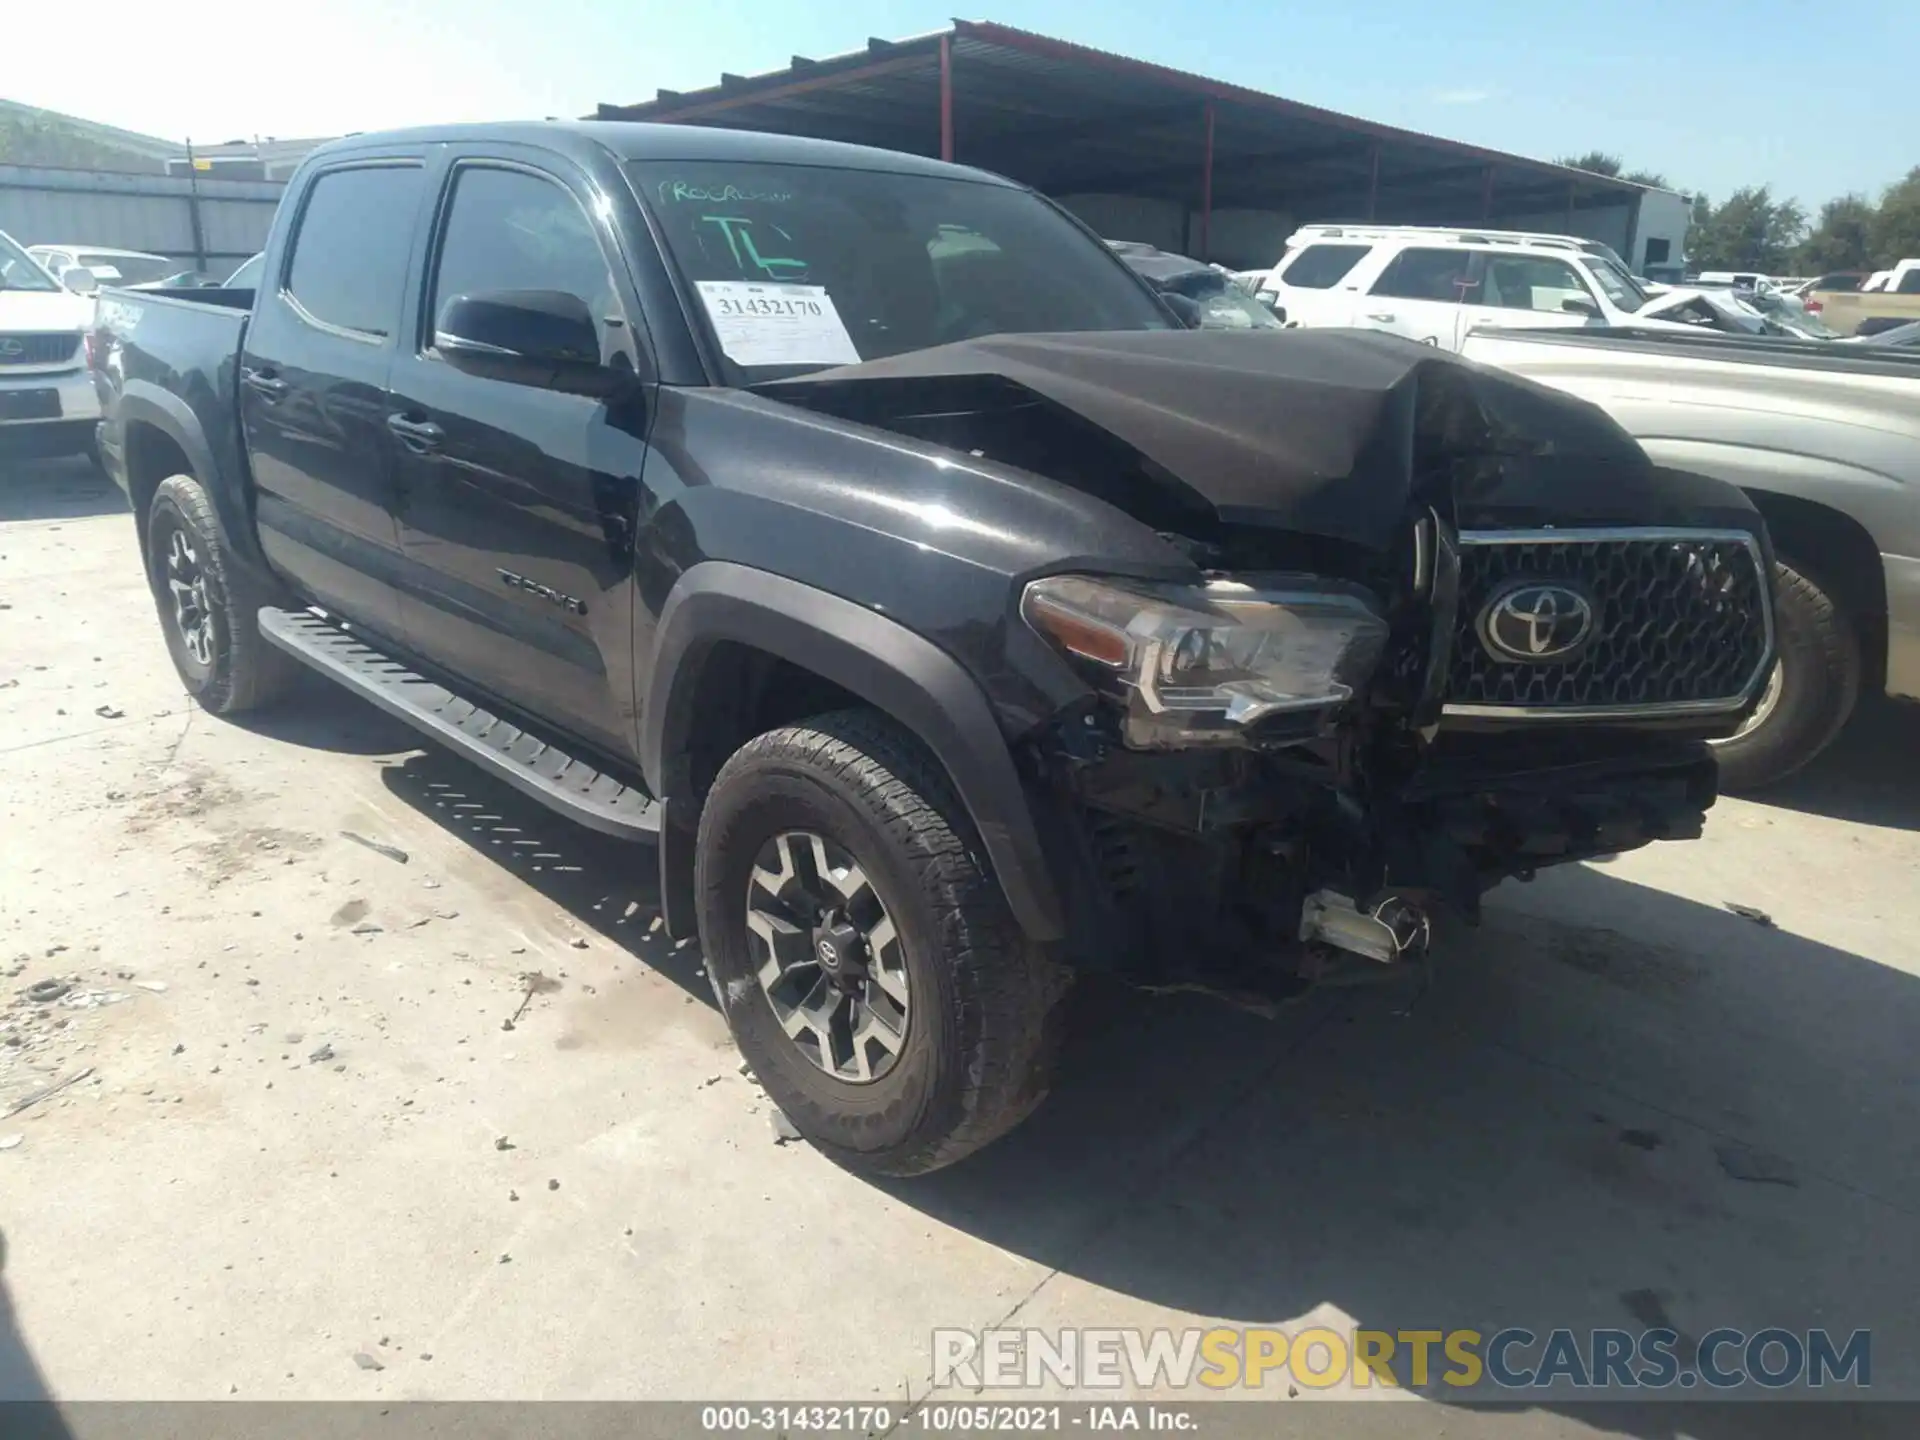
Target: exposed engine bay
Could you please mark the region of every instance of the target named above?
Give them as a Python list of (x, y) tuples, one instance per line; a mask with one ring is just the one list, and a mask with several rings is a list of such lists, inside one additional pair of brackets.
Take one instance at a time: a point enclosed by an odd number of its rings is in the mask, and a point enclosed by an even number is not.
[(779, 399), (1018, 468), (1098, 496), (1154, 531), (1193, 565), (1189, 581), (1074, 571), (1029, 580), (1018, 613), (1086, 682), (1084, 696), (1016, 743), (1070, 899), (1074, 959), (1154, 985), (1185, 968), (1241, 989), (1311, 977), (1327, 949), (1390, 963), (1419, 957), (1435, 914), (1475, 919), (1487, 888), (1546, 866), (1698, 835), (1717, 788), (1708, 740), (1731, 734), (1758, 700), (1773, 662), (1769, 550), (1761, 520), (1734, 487), (1657, 467), (1603, 412), (1565, 395), (1395, 337), (1359, 332), (1292, 332), (992, 337), (763, 387)]

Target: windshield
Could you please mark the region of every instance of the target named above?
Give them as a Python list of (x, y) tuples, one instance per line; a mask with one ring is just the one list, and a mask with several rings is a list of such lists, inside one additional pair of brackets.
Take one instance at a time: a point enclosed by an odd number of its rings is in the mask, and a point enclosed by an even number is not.
[(1174, 328), (1174, 321), (1111, 251), (1031, 192), (1005, 186), (930, 176), (805, 166), (650, 161), (633, 163), (631, 173), (725, 360), (732, 384), (749, 384), (990, 334)]
[(61, 288), (21, 247), (4, 234), (0, 234), (0, 288), (16, 290), (41, 291), (56, 291)]
[(1588, 264), (1595, 281), (1617, 309), (1630, 313), (1638, 311), (1652, 296), (1625, 270), (1606, 258), (1589, 255)]
[(1234, 277), (1210, 270), (1190, 272), (1159, 283), (1160, 289), (1185, 296), (1199, 304), (1201, 329), (1281, 329), (1285, 326), (1271, 311), (1246, 292)]
[(130, 286), (158, 281), (180, 273), (179, 263), (165, 258), (112, 252), (78, 252), (75, 263), (90, 270), (103, 285)]

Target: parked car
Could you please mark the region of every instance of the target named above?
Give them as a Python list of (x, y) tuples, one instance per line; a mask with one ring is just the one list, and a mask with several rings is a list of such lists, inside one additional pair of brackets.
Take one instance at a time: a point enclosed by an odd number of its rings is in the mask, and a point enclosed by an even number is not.
[(1375, 233), (1361, 228), (1333, 236), (1327, 227), (1310, 227), (1305, 242), (1290, 250), (1260, 294), (1285, 312), (1289, 323), (1310, 327), (1351, 326), (1383, 330), (1456, 352), (1471, 329), (1483, 325), (1565, 328), (1604, 324), (1654, 329), (1712, 328), (1733, 331), (1762, 328), (1739, 309), (1688, 289), (1668, 289), (1656, 295), (1597, 249), (1583, 249), (1561, 236), (1547, 242), (1480, 232), (1397, 227)]
[[(1776, 289), (1741, 289), (1736, 282), (1711, 280), (1703, 275), (1696, 284), (1702, 295), (1730, 297), (1735, 306), (1721, 306), (1722, 310), (1737, 309), (1736, 326), (1719, 325), (1712, 328), (1740, 328), (1756, 334), (1770, 334), (1802, 339), (1827, 340), (1838, 338), (1833, 330), (1791, 293)], [(1760, 322), (1757, 326), (1744, 322), (1749, 314)]]
[(1777, 629), (1781, 659), (1765, 698), (1742, 731), (1718, 748), (1724, 783), (1738, 789), (1756, 789), (1790, 775), (1819, 753), (1841, 731), (1862, 689), (1920, 698), (1920, 355), (1841, 344), (1605, 332), (1488, 332), (1470, 336), (1464, 354), (1596, 403), (1638, 439), (1655, 462), (1700, 471), (1741, 487), (1765, 517), (1777, 551)]
[(29, 248), (31, 253), (47, 270), (64, 283), (67, 273), (78, 269), (89, 273), (97, 285), (121, 287), (159, 282), (182, 271), (179, 262), (160, 255), (134, 251), (76, 245), (36, 245)]
[(1240, 286), (1233, 274), (1217, 267), (1140, 242), (1107, 241), (1135, 273), (1172, 300), (1185, 322), (1198, 328), (1244, 330), (1281, 329), (1284, 321)]
[(1853, 292), (1815, 290), (1808, 298), (1808, 308), (1819, 314), (1822, 320), (1838, 334), (1872, 333), (1920, 317), (1920, 260), (1904, 260), (1894, 269), (1877, 273)]
[(92, 302), (68, 292), (20, 245), (0, 232), (0, 457), (47, 456), (91, 452), (100, 410), (95, 388), (86, 368), (83, 340), (93, 314)]
[(288, 184), (255, 291), (105, 295), (97, 344), (110, 469), (127, 491), (167, 645), (188, 692), (218, 714), (266, 705), (308, 664), (584, 825), (657, 846), (667, 931), (699, 941), (716, 1000), (756, 1078), (803, 1135), (849, 1166), (898, 1175), (934, 1170), (1004, 1133), (1045, 1096), (1057, 1000), (1084, 967), (1146, 982), (1297, 989), (1324, 954), (1391, 966), (1421, 953), (1431, 912), (1471, 914), (1503, 875), (1697, 833), (1715, 792), (1709, 740), (1735, 731), (1772, 670), (1767, 536), (1735, 487), (1662, 470), (1594, 407), (1384, 334), (1276, 331), (1259, 337), (1180, 328), (1162, 298), (1066, 211), (1021, 185), (909, 155), (719, 128), (552, 122), (361, 135), (316, 149)]

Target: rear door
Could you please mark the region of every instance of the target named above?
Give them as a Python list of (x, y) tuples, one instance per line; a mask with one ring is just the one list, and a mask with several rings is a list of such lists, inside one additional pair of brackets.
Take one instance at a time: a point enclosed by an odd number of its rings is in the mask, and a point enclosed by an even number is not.
[(1356, 276), (1373, 247), (1367, 243), (1314, 242), (1287, 255), (1261, 286), (1262, 296), (1271, 293), (1288, 322), (1304, 326), (1343, 326), (1353, 324), (1353, 314), (1359, 291)]
[(411, 338), (394, 367), (389, 422), (401, 492), (408, 639), (417, 652), (520, 710), (620, 754), (632, 749), (632, 549), (646, 446), (646, 403), (608, 402), (454, 370), (434, 347), (435, 320), (455, 296), (504, 291), (559, 291), (581, 297), (597, 319), (606, 363), (650, 374), (617, 242), (584, 176), (556, 156), (511, 146), (453, 148), (437, 190), (436, 214), (421, 270)]
[(1465, 332), (1463, 321), (1465, 306), (1477, 297), (1480, 253), (1465, 248), (1408, 247), (1397, 254), (1359, 300), (1353, 324), (1400, 335), (1445, 349), (1457, 351)]
[(422, 154), (403, 153), (346, 159), (317, 173), (296, 198), (290, 236), (269, 258), (274, 270), (262, 276), (242, 358), (239, 393), (242, 424), (257, 491), (257, 519), (264, 551), (312, 599), (377, 632), (398, 636), (401, 627), (395, 582), (400, 561), (391, 448), (386, 428), (388, 375), (400, 331), (410, 258), (426, 190)]
[[(1462, 307), (1463, 334), (1480, 325), (1491, 325), (1512, 328), (1569, 328), (1601, 323), (1601, 302), (1574, 266), (1558, 257), (1525, 252), (1485, 252), (1481, 257), (1479, 284), (1470, 304)], [(1572, 312), (1566, 308), (1568, 302), (1593, 306), (1594, 314)]]

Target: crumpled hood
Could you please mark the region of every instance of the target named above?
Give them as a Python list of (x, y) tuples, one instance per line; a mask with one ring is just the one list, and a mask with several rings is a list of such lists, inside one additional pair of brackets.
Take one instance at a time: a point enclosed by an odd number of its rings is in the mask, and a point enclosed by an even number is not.
[(1757, 528), (1758, 521), (1737, 488), (1656, 469), (1634, 440), (1600, 409), (1566, 394), (1421, 344), (1366, 330), (1298, 329), (1248, 332), (1169, 331), (995, 336), (919, 351), (756, 387), (771, 398), (889, 429), (939, 414), (952, 435), (954, 415), (1008, 403), (1041, 404), (1096, 426), (1134, 452), (1147, 479), (1227, 524), (1258, 524), (1385, 549), (1403, 532), (1410, 507), (1433, 503), (1464, 529), (1553, 525), (1712, 525)]

